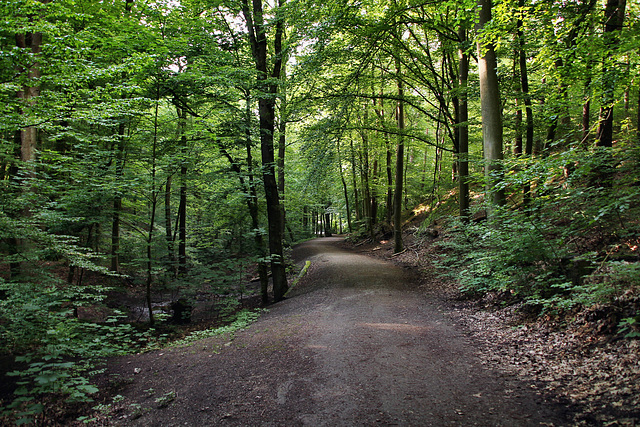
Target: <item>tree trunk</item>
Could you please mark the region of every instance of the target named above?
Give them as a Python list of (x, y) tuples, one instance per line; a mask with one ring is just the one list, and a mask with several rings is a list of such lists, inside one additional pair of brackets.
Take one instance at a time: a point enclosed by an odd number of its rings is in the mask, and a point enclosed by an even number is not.
[[(286, 91), (282, 88), (280, 91), (280, 122), (278, 128), (278, 143), (277, 172), (278, 190), (280, 199), (281, 215), (281, 224), (284, 240), (284, 232), (286, 229), (286, 218), (285, 195), (285, 166), (286, 144), (286, 133), (287, 129), (286, 114), (286, 110), (287, 106), (286, 101)], [(281, 72), (282, 80), (286, 79), (286, 70), (283, 64)], [(293, 235), (290, 231), (290, 236), (291, 242), (295, 240)]]
[(339, 172), (343, 188), (344, 195), (345, 199), (346, 213), (348, 227), (349, 233), (353, 232), (351, 221), (351, 215), (349, 199), (347, 183), (346, 182), (342, 168), (342, 164), (340, 152), (340, 141), (336, 145), (337, 156)]
[(357, 167), (356, 162), (355, 152), (352, 139), (350, 139), (351, 168), (353, 185), (354, 196), (355, 212), (356, 221), (359, 221), (362, 217), (360, 204), (359, 199), (359, 194), (357, 182), (357, 175), (356, 171)]
[(305, 204), (305, 206), (303, 206), (302, 225), (305, 235), (310, 232), (309, 231), (309, 217), (308, 208)]
[[(363, 187), (363, 213), (366, 223), (367, 231), (373, 240), (374, 236), (372, 210), (370, 180), (369, 151), (369, 140), (367, 130), (363, 130), (360, 132), (362, 141), (362, 148), (359, 152), (360, 162), (357, 163), (360, 165), (361, 180)], [(367, 121), (367, 110), (365, 109), (365, 115), (364, 120)]]
[[(32, 125), (23, 127), (19, 132), (20, 148), (20, 158), (23, 163), (22, 167), (25, 171), (27, 176), (33, 176), (33, 163), (37, 146), (37, 128)], [(17, 47), (23, 49), (29, 49), (36, 58), (41, 53), (42, 35), (39, 31), (34, 33), (18, 34), (15, 37)], [(37, 98), (40, 94), (40, 86), (25, 86), (18, 90), (17, 96), (26, 108), (34, 106)], [(26, 72), (29, 80), (38, 81), (41, 75), (39, 64), (36, 60), (27, 70), (17, 70), (20, 72)]]
[[(262, 163), (263, 167), (263, 180), (267, 205), (269, 244), (273, 282), (274, 298), (276, 302), (283, 299), (288, 287), (284, 262), (282, 217), (275, 171), (274, 137), (275, 121), (275, 95), (278, 89), (277, 84), (268, 82), (267, 57), (267, 29), (264, 24), (262, 0), (253, 0), (251, 11), (247, 0), (243, 0), (243, 12), (247, 25), (252, 53), (256, 65), (258, 89), (262, 92), (259, 99), (258, 104)], [(275, 61), (271, 78), (279, 81), (282, 64), (282, 48), (281, 44), (284, 30), (284, 19), (277, 19), (276, 24), (274, 46)], [(280, 0), (279, 7), (284, 6)]]
[(637, 141), (640, 145), (640, 80), (639, 78), (638, 89), (637, 111), (636, 126)]
[(156, 160), (157, 150), (158, 128), (159, 91), (159, 85), (156, 91), (156, 100), (154, 122), (154, 130), (152, 146), (151, 191), (151, 208), (149, 226), (146, 245), (147, 263), (146, 294), (146, 300), (149, 313), (149, 324), (154, 325), (154, 317), (152, 307), (151, 291), (153, 279), (153, 264), (152, 253), (153, 233), (155, 226), (155, 220), (158, 194), (156, 188)]
[[(23, 85), (15, 94), (23, 108), (22, 113), (34, 106), (40, 94), (39, 80), (41, 76), (40, 65), (38, 61), (42, 48), (42, 33), (38, 32), (19, 34), (15, 35), (16, 48), (29, 49), (36, 59), (26, 70), (21, 68), (15, 70), (17, 74), (26, 73), (29, 80), (39, 82), (34, 86)], [(19, 145), (19, 157), (21, 161), (18, 167), (22, 170), (22, 179), (35, 177), (35, 165), (38, 136), (38, 129), (33, 125), (29, 125), (16, 132), (16, 141)], [(28, 241), (20, 236), (11, 236), (9, 240), (9, 250), (12, 255), (27, 251)], [(10, 264), (10, 275), (14, 278), (24, 273), (29, 267), (28, 263), (15, 261)], [(31, 217), (31, 211), (29, 207), (24, 207), (20, 214), (24, 217)], [(31, 182), (27, 179), (21, 190), (27, 192), (31, 191)], [(42, 4), (50, 1), (41, 0)]]
[[(529, 157), (533, 154), (534, 134), (534, 122), (531, 98), (529, 90), (528, 71), (526, 58), (525, 43), (522, 19), (517, 19), (518, 53), (520, 77), (520, 87), (525, 107), (525, 133), (524, 152), (525, 156)], [(530, 182), (523, 185), (523, 201), (526, 205), (530, 197)], [(519, 8), (524, 9), (524, 0), (519, 0)]]
[(121, 220), (120, 216), (122, 209), (122, 191), (119, 187), (123, 180), (124, 168), (125, 136), (125, 123), (120, 123), (118, 131), (118, 139), (115, 156), (115, 174), (116, 186), (113, 203), (111, 239), (111, 271), (120, 272), (120, 232)]
[(398, 143), (396, 157), (396, 169), (393, 212), (394, 226), (394, 253), (400, 253), (404, 248), (402, 237), (402, 208), (404, 164), (404, 138), (403, 133), (405, 128), (404, 95), (404, 84), (401, 77), (401, 69), (400, 60), (396, 57), (397, 87), (398, 98), (397, 107), (397, 125), (399, 133), (398, 138)]
[(615, 73), (611, 72), (609, 63), (610, 57), (615, 57), (615, 49), (617, 48), (619, 36), (618, 34), (621, 29), (623, 24), (626, 4), (626, 0), (607, 0), (605, 12), (605, 16), (606, 22), (604, 31), (605, 45), (607, 49), (605, 61), (602, 72), (603, 89), (602, 104), (600, 111), (600, 120), (596, 145), (603, 147), (612, 147), (613, 139), (613, 115), (615, 96)]
[(459, 56), (459, 86), (460, 92), (459, 96), (458, 131), (458, 165), (459, 195), (460, 199), (459, 210), (459, 214), (463, 221), (468, 220), (470, 216), (469, 205), (470, 203), (468, 178), (469, 174), (468, 159), (468, 145), (469, 141), (468, 122), (468, 102), (467, 87), (469, 68), (469, 59), (467, 53), (463, 48), (467, 39), (466, 34), (466, 30), (461, 26), (458, 31), (460, 43)]
[[(122, 194), (121, 189), (117, 186), (114, 196), (113, 204), (110, 257), (111, 255), (111, 263), (110, 270), (116, 272), (120, 273), (120, 246), (121, 220), (120, 216), (122, 209)], [(123, 116), (118, 128), (118, 139), (115, 157), (115, 175), (116, 185), (120, 184), (123, 178), (124, 172), (125, 151), (126, 147), (125, 142), (125, 135), (126, 125)], [(125, 5), (126, 15), (131, 12), (133, 4), (133, 0), (126, 0)], [(125, 74), (123, 71), (122, 78), (125, 79)]]
[(330, 237), (332, 236), (331, 225), (331, 215), (327, 208), (324, 214), (324, 222), (325, 226), (324, 229), (324, 233), (325, 237)]
[(373, 184), (371, 187), (371, 211), (372, 225), (376, 224), (378, 220), (378, 193), (377, 189), (379, 188), (379, 169), (378, 160), (374, 153), (374, 158), (372, 174)]
[(171, 192), (172, 176), (170, 173), (167, 177), (165, 184), (165, 195), (164, 199), (165, 215), (165, 238), (167, 246), (167, 255), (169, 264), (169, 268), (174, 278), (177, 274), (177, 271), (175, 263), (174, 242), (171, 218), (172, 214), (171, 209)]
[[(503, 133), (499, 86), (497, 76), (497, 62), (494, 47), (491, 43), (483, 44), (479, 39), (477, 43), (481, 106), (483, 143), (485, 164), (486, 199), (490, 204), (499, 206), (505, 203), (504, 191), (496, 189), (496, 176), (501, 173), (503, 154)], [(477, 35), (482, 36), (484, 27), (491, 19), (492, 0), (478, 0), (479, 21), (476, 25)]]
[(178, 211), (178, 270), (180, 275), (184, 275), (187, 270), (186, 241), (186, 227), (187, 205), (187, 181), (188, 165), (187, 158), (188, 154), (187, 149), (186, 122), (187, 114), (186, 110), (181, 109), (179, 113), (180, 141), (180, 149), (181, 153), (180, 160), (181, 161), (180, 176), (179, 204)]
[(259, 229), (259, 211), (257, 191), (253, 166), (252, 143), (251, 131), (252, 113), (250, 92), (246, 92), (245, 119), (245, 139), (246, 159), (248, 175), (248, 190), (249, 196), (247, 199), (247, 204), (254, 234), (254, 243), (260, 259), (258, 262), (258, 269), (261, 291), (261, 301), (264, 306), (269, 303), (268, 288), (269, 281), (268, 276), (268, 265), (265, 259), (266, 252), (263, 236)]
[(587, 144), (589, 140), (590, 129), (591, 123), (590, 125), (591, 104), (590, 106), (591, 94), (591, 67), (589, 63), (587, 65), (587, 74), (584, 86), (584, 101), (582, 111), (582, 136), (581, 141), (583, 144)]

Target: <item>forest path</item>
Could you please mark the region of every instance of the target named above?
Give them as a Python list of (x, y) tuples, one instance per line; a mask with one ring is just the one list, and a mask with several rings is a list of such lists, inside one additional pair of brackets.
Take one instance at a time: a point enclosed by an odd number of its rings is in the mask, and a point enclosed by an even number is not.
[(312, 261), (310, 269), (285, 301), (272, 306), (269, 313), (231, 340), (227, 337), (202, 340), (188, 347), (153, 352), (121, 359), (110, 368), (111, 374), (119, 374), (127, 384), (121, 391), (120, 414), (111, 421), (125, 425), (166, 426), (178, 425), (349, 426), (393, 425), (414, 426), (491, 426), (562, 425), (563, 419), (557, 407), (547, 405), (524, 384), (486, 369), (474, 355), (474, 345), (423, 295), (412, 289), (413, 279), (409, 273), (390, 263), (340, 248), (340, 238), (321, 238), (304, 243), (293, 250), (296, 262)]

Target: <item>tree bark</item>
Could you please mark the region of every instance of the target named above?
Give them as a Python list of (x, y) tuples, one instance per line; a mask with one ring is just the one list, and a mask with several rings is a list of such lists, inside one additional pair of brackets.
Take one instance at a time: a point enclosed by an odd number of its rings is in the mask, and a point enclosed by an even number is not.
[(250, 92), (246, 92), (246, 98), (245, 112), (245, 139), (246, 159), (248, 175), (248, 195), (247, 204), (252, 224), (252, 228), (254, 232), (254, 243), (260, 259), (258, 262), (258, 271), (261, 289), (261, 301), (264, 306), (269, 303), (268, 288), (269, 281), (268, 276), (268, 265), (265, 259), (266, 252), (263, 236), (259, 229), (259, 223), (258, 198), (253, 165), (251, 124), (252, 120), (252, 113)]
[(396, 157), (396, 172), (395, 181), (393, 214), (394, 224), (394, 253), (400, 253), (404, 248), (402, 234), (402, 207), (404, 164), (404, 138), (403, 134), (405, 127), (404, 96), (404, 84), (401, 77), (401, 67), (399, 58), (396, 58), (397, 88), (398, 97), (397, 106), (397, 125), (399, 133), (398, 138), (398, 143)]
[(353, 139), (350, 139), (350, 150), (352, 179), (354, 195), (355, 213), (356, 221), (359, 221), (362, 217), (361, 208), (359, 200), (359, 194), (356, 169), (357, 169), (355, 152), (353, 144)]
[[(26, 174), (31, 176), (33, 175), (32, 164), (35, 159), (35, 155), (37, 146), (37, 127), (30, 125), (22, 128), (19, 132), (20, 148), (20, 158), (23, 163), (22, 167)], [(41, 54), (42, 33), (38, 32), (24, 34), (16, 34), (15, 38), (17, 47), (23, 49), (29, 49), (35, 58)], [(21, 100), (23, 105), (27, 108), (32, 107), (35, 103), (37, 98), (40, 94), (40, 87), (37, 85), (33, 86), (25, 85), (17, 91), (17, 97)], [(26, 70), (18, 70), (21, 72), (26, 72), (29, 80), (38, 80), (41, 76), (39, 64), (36, 59), (31, 66)]]
[(587, 144), (589, 140), (590, 128), (591, 102), (591, 83), (592, 79), (591, 74), (591, 67), (589, 63), (587, 63), (587, 74), (584, 86), (584, 100), (582, 110), (582, 132), (581, 143)]
[(503, 154), (503, 133), (499, 86), (497, 75), (497, 61), (493, 43), (483, 43), (481, 39), (484, 27), (491, 19), (492, 0), (478, 0), (479, 19), (476, 25), (476, 31), (479, 37), (477, 44), (480, 87), (483, 143), (485, 165), (486, 199), (490, 204), (498, 206), (505, 204), (504, 191), (496, 189), (496, 176), (501, 173)]
[[(29, 81), (37, 81), (33, 86), (25, 84), (17, 91), (16, 95), (23, 107), (21, 113), (26, 114), (26, 110), (34, 106), (40, 94), (39, 81), (41, 74), (39, 59), (42, 49), (42, 33), (37, 32), (22, 34), (15, 34), (16, 47), (25, 50), (29, 50), (33, 56), (33, 60), (31, 64), (26, 70), (21, 68), (16, 69), (17, 74), (26, 74)], [(35, 164), (38, 139), (38, 129), (33, 125), (29, 124), (16, 132), (15, 139), (19, 146), (19, 158), (21, 162), (15, 172), (21, 169), (23, 178), (33, 178), (35, 174)], [(12, 255), (27, 251), (28, 241), (20, 236), (11, 236), (9, 240), (9, 250)], [(10, 264), (10, 273), (12, 278), (18, 277), (26, 271), (29, 267), (27, 263), (15, 261)], [(31, 217), (31, 211), (29, 207), (24, 207), (21, 213), (22, 217)], [(31, 191), (29, 180), (20, 189), (25, 193)], [(40, 0), (41, 3), (48, 3), (48, 0)]]
[[(605, 63), (602, 71), (603, 89), (602, 104), (600, 110), (600, 120), (597, 137), (596, 146), (605, 147), (612, 147), (613, 139), (613, 116), (615, 96), (615, 77), (610, 70), (610, 66), (607, 64), (608, 58), (605, 58)], [(605, 42), (608, 52), (606, 52), (607, 57), (615, 56), (613, 51), (617, 48), (619, 38), (618, 34), (621, 29), (623, 24), (626, 4), (626, 0), (607, 0), (605, 11), (605, 19), (606, 19), (604, 32)]]
[(468, 159), (468, 145), (469, 141), (468, 122), (468, 97), (467, 90), (469, 67), (469, 59), (464, 47), (467, 38), (465, 29), (461, 26), (458, 31), (460, 46), (458, 54), (459, 58), (458, 66), (459, 70), (459, 79), (458, 126), (458, 172), (459, 196), (460, 200), (459, 205), (459, 214), (463, 221), (469, 220), (470, 215), (469, 207), (470, 203), (468, 178), (469, 174)]
[(325, 223), (324, 229), (324, 233), (325, 237), (330, 237), (332, 236), (331, 225), (331, 214), (328, 210), (330, 205), (325, 209), (324, 218), (324, 225)]
[[(268, 82), (267, 51), (267, 29), (264, 25), (262, 0), (253, 0), (250, 10), (248, 0), (243, 0), (243, 12), (247, 25), (252, 53), (257, 73), (257, 86), (262, 91), (258, 103), (261, 149), (263, 172), (263, 178), (267, 207), (270, 258), (273, 281), (274, 297), (275, 302), (282, 300), (288, 289), (283, 252), (283, 233), (280, 204), (275, 171), (274, 137), (275, 121), (275, 97), (278, 88), (277, 84)], [(277, 19), (276, 24), (274, 46), (275, 61), (271, 78), (278, 81), (282, 65), (282, 52), (281, 45), (284, 28), (284, 23), (282, 19)], [(279, 7), (283, 5), (280, 0)]]
[(120, 232), (121, 220), (120, 216), (122, 209), (122, 191), (119, 187), (123, 179), (124, 169), (124, 161), (126, 145), (125, 144), (125, 122), (119, 123), (117, 145), (115, 155), (115, 173), (116, 187), (113, 202), (112, 224), (111, 231), (111, 263), (110, 270), (116, 272), (120, 272)]
[(348, 189), (347, 185), (342, 168), (342, 161), (340, 153), (340, 141), (336, 145), (336, 150), (337, 152), (339, 172), (343, 189), (345, 199), (346, 213), (348, 229), (350, 233), (353, 232), (351, 221), (351, 213), (349, 199)]
[(154, 122), (154, 130), (152, 144), (152, 157), (151, 180), (151, 208), (149, 226), (146, 245), (147, 263), (146, 294), (146, 300), (149, 313), (149, 324), (154, 325), (154, 317), (152, 307), (152, 302), (151, 291), (153, 280), (153, 270), (152, 247), (156, 213), (157, 201), (158, 194), (156, 188), (156, 162), (157, 150), (158, 128), (159, 92), (159, 84), (156, 89), (156, 100)]
[[(534, 134), (534, 121), (531, 97), (529, 89), (528, 70), (522, 19), (518, 19), (516, 24), (517, 28), (518, 46), (518, 53), (520, 77), (520, 87), (525, 108), (525, 133), (524, 152), (525, 156), (529, 157), (533, 154)], [(523, 200), (526, 205), (530, 197), (530, 182), (523, 185)], [(525, 4), (523, 0), (519, 0), (518, 5), (522, 10)]]
[(180, 109), (179, 114), (180, 150), (181, 155), (180, 158), (180, 184), (179, 195), (178, 218), (178, 271), (180, 275), (184, 275), (187, 271), (186, 240), (187, 236), (186, 229), (187, 205), (187, 183), (188, 163), (187, 158), (188, 152), (186, 130), (187, 113), (185, 109)]
[(172, 188), (172, 174), (169, 174), (166, 179), (165, 186), (164, 209), (165, 207), (165, 238), (167, 246), (167, 256), (169, 264), (169, 269), (172, 273), (173, 278), (177, 276), (177, 270), (174, 247), (174, 236), (172, 230), (171, 194)]
[[(374, 238), (372, 210), (370, 182), (369, 147), (369, 136), (366, 130), (361, 130), (362, 148), (359, 152), (360, 161), (357, 163), (360, 167), (361, 180), (363, 188), (362, 202), (363, 206), (363, 215), (366, 222), (367, 231), (372, 239)], [(365, 108), (364, 119), (366, 123), (368, 118), (367, 111)]]
[(640, 81), (638, 84), (638, 93), (637, 108), (636, 127), (637, 141), (640, 145)]

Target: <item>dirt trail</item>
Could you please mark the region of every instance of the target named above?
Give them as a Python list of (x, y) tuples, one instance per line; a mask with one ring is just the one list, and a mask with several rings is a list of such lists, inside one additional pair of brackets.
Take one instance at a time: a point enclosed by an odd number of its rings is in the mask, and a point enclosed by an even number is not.
[(474, 355), (474, 346), (422, 295), (412, 290), (412, 278), (400, 268), (389, 263), (340, 249), (340, 238), (323, 238), (304, 243), (293, 251), (297, 262), (311, 261), (309, 272), (290, 294), (291, 298), (273, 306), (267, 314), (249, 328), (236, 334), (234, 339), (207, 339), (189, 347), (128, 357), (115, 362), (108, 371), (126, 383), (120, 393), (125, 397), (113, 421), (125, 425), (234, 425), (293, 426), (412, 425), (416, 426), (473, 425), (489, 426), (564, 425), (559, 408), (545, 403), (528, 386), (486, 369)]

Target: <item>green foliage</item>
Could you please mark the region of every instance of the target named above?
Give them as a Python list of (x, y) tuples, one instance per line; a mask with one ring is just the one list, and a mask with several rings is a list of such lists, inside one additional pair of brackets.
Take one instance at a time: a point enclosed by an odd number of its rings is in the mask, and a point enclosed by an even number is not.
[(170, 403), (174, 401), (176, 397), (176, 393), (172, 391), (168, 392), (163, 395), (159, 397), (155, 398), (155, 404), (156, 402), (158, 408), (162, 408), (167, 407)]
[(635, 317), (631, 317), (622, 319), (618, 326), (621, 333), (625, 333), (625, 338), (640, 338), (640, 315)]
[(531, 199), (524, 205), (496, 210), (489, 221), (466, 224), (454, 222), (450, 238), (440, 244), (447, 253), (440, 261), (442, 271), (458, 278), (464, 292), (479, 294), (497, 292), (509, 296), (505, 301), (522, 301), (549, 310), (567, 309), (577, 305), (589, 306), (597, 302), (611, 301), (626, 289), (640, 283), (640, 267), (637, 262), (615, 259), (624, 248), (636, 245), (640, 229), (640, 188), (628, 184), (638, 181), (637, 150), (620, 149), (590, 152), (571, 150), (548, 158), (531, 160), (524, 165), (519, 160), (505, 166), (509, 171), (501, 184), (512, 193), (512, 199), (519, 197), (525, 184), (532, 183)]
[(259, 318), (261, 314), (268, 311), (264, 309), (260, 310), (245, 310), (238, 311), (235, 315), (235, 320), (228, 325), (211, 329), (201, 330), (192, 332), (187, 336), (177, 341), (172, 342), (170, 346), (175, 346), (179, 347), (188, 345), (194, 342), (204, 339), (227, 334), (233, 335), (233, 333), (239, 330), (247, 328), (250, 324), (254, 322)]
[[(39, 398), (47, 394), (66, 396), (66, 402), (91, 401), (90, 395), (99, 390), (89, 380), (97, 373), (96, 366), (106, 357), (130, 353), (157, 344), (153, 329), (141, 332), (135, 330), (132, 325), (122, 322), (122, 315), (114, 315), (101, 324), (81, 321), (72, 316), (72, 309), (65, 309), (61, 297), (56, 288), (40, 291), (34, 286), (31, 291), (29, 301), (20, 301), (24, 294), (14, 289), (7, 293), (8, 299), (1, 301), (3, 318), (11, 322), (12, 327), (2, 329), (2, 342), (12, 346), (1, 349), (16, 352), (30, 351), (16, 358), (17, 365), (26, 365), (25, 369), (12, 370), (8, 375), (18, 377), (16, 397), (5, 410), (11, 415), (25, 422), (44, 409)], [(63, 295), (71, 300), (78, 295), (68, 291)], [(6, 313), (13, 313), (9, 318)]]

